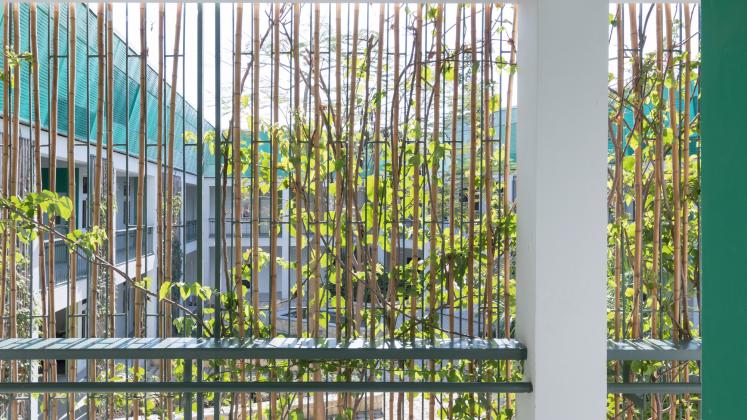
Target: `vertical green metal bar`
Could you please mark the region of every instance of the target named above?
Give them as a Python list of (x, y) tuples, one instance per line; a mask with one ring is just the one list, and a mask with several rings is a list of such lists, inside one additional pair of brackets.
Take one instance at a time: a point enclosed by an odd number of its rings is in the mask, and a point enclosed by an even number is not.
[[(222, 204), (221, 191), (219, 187), (219, 182), (221, 170), (222, 144), (221, 128), (220, 91), (220, 30), (221, 26), (220, 15), (220, 2), (215, 2), (215, 15), (214, 34), (215, 42), (214, 55), (215, 59), (214, 63), (215, 85), (214, 91), (215, 99), (215, 122), (214, 120), (215, 133), (214, 137), (215, 151), (214, 185), (215, 197), (215, 216), (214, 273), (214, 286), (215, 290), (214, 297), (214, 339), (221, 339), (221, 326), (222, 328), (220, 305), (220, 291), (221, 287), (220, 280), (221, 243), (220, 239), (222, 234), (222, 216), (223, 211)], [(214, 419), (220, 419), (220, 408), (221, 395), (217, 391), (214, 395)]]
[[(184, 420), (192, 420), (192, 392), (185, 392), (183, 400), (184, 402)], [(183, 361), (184, 365), (184, 370), (183, 379), (184, 383), (188, 383), (192, 381), (193, 361), (192, 359), (186, 359)]]
[[(196, 206), (197, 230), (196, 241), (197, 239), (197, 268), (196, 276), (197, 280), (204, 283), (202, 262), (203, 260), (203, 216), (202, 205), (204, 172), (203, 163), (204, 144), (203, 143), (203, 93), (203, 24), (202, 3), (198, 3), (197, 8), (197, 120), (196, 124), (197, 138), (197, 202)], [(203, 403), (204, 394), (198, 392), (197, 399), (197, 416), (198, 420), (202, 420), (204, 414)], [(202, 360), (197, 359), (197, 381), (201, 383), (202, 377)], [(199, 299), (198, 306), (198, 314), (201, 322), (203, 317), (203, 302)], [(204, 333), (202, 329), (202, 321), (198, 327), (198, 337), (202, 337)]]
[(747, 147), (742, 121), (747, 113), (747, 86), (742, 81), (747, 62), (747, 27), (743, 24), (747, 16), (747, 3), (703, 0), (701, 4), (702, 34), (702, 131), (703, 135), (702, 190), (702, 288), (703, 326), (702, 393), (703, 397), (702, 418), (706, 420), (734, 418), (743, 418), (747, 409), (747, 399), (743, 398), (743, 381), (747, 373), (747, 360), (744, 356), (744, 350), (747, 346), (747, 335), (733, 329), (734, 322), (739, 322), (747, 318), (747, 308), (744, 303), (747, 292), (744, 269), (740, 263), (747, 254), (747, 225), (741, 222), (747, 213), (747, 195), (739, 185), (747, 181), (745, 166)]

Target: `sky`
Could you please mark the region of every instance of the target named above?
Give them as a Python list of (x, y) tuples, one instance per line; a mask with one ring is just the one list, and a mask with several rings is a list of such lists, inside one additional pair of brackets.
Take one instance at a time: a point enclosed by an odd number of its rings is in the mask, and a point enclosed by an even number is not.
[[(204, 25), (203, 71), (205, 118), (213, 124), (216, 104), (215, 87), (215, 35), (219, 36), (221, 47), (219, 52), (220, 64), (222, 115), (221, 121), (224, 129), (228, 123), (232, 82), (232, 63), (234, 36), (234, 9), (233, 4), (220, 4), (220, 19), (219, 30), (215, 31), (215, 7), (212, 3), (203, 5)], [(184, 6), (183, 35), (182, 46), (186, 47), (181, 59), (178, 89), (193, 106), (197, 104), (197, 4), (187, 2)], [(139, 4), (135, 3), (114, 3), (115, 31), (121, 36), (127, 39), (131, 47), (138, 53), (140, 47)], [(146, 5), (147, 24), (148, 60), (150, 65), (156, 69), (158, 62), (158, 3)], [(261, 59), (261, 115), (263, 119), (270, 119), (271, 91), (269, 54), (264, 54)], [(362, 4), (360, 8), (360, 31), (378, 32), (379, 6)], [(166, 38), (165, 42), (167, 54), (171, 55), (175, 36), (176, 4), (166, 2)], [(252, 4), (245, 4), (243, 13), (242, 50), (246, 53), (251, 51), (251, 25)], [(648, 17), (644, 53), (655, 52), (655, 11), (648, 15), (650, 5), (643, 5), (642, 9)], [(453, 27), (457, 5), (445, 5), (446, 29), (445, 47), (450, 48), (454, 46), (454, 32)], [(311, 43), (311, 27), (310, 18), (312, 6), (304, 5), (301, 19), (302, 47)], [(334, 30), (334, 5), (325, 4), (320, 6), (320, 12), (322, 32)], [(610, 31), (609, 71), (615, 74), (617, 49), (616, 34)], [(343, 33), (352, 32), (352, 6), (346, 4), (342, 6)], [(270, 24), (267, 15), (272, 6), (265, 3), (261, 6), (260, 33), (264, 34)], [(693, 33), (699, 33), (698, 7), (694, 5)], [(280, 86), (290, 86), (290, 72), (282, 71)], [(170, 56), (166, 61), (166, 79), (170, 80), (173, 60)], [(505, 107), (507, 82), (501, 84), (501, 101)], [(287, 108), (287, 94), (281, 93), (279, 100), (281, 109)], [(413, 5), (402, 5), (403, 17)], [(697, 51), (700, 37), (693, 39), (693, 49)], [(682, 17), (676, 9), (675, 14), (675, 27)], [(510, 24), (506, 21), (504, 40), (510, 31)], [(610, 16), (614, 16), (616, 5), (610, 5)], [(243, 55), (242, 69), (246, 66), (248, 55)], [(290, 57), (285, 55), (280, 59), (285, 63), (289, 63)], [(517, 106), (516, 88), (511, 102)], [(329, 76), (330, 89), (334, 81), (333, 72)], [(512, 12), (505, 11), (505, 19), (510, 20)], [(403, 31), (401, 45), (408, 44)], [(510, 46), (504, 41), (502, 48), (507, 52)], [(478, 34), (483, 30), (478, 17)], [(249, 94), (250, 80), (243, 94)], [(509, 54), (504, 54), (506, 61)], [(464, 34), (469, 37), (468, 31)]]

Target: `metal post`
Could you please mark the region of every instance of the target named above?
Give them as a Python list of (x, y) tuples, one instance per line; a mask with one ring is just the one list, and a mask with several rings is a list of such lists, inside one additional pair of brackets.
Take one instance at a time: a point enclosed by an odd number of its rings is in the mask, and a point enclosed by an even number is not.
[[(192, 392), (184, 392), (184, 399), (183, 397), (184, 405), (183, 409), (184, 411), (184, 420), (192, 420)], [(183, 359), (184, 366), (183, 381), (186, 385), (192, 381), (192, 377), (193, 363), (192, 359)]]
[[(220, 240), (222, 233), (222, 203), (221, 192), (218, 181), (220, 177), (221, 169), (221, 143), (222, 139), (221, 135), (220, 86), (220, 30), (221, 26), (220, 15), (220, 2), (215, 2), (215, 55), (214, 67), (215, 75), (215, 87), (214, 91), (215, 99), (215, 134), (214, 139), (215, 145), (215, 162), (214, 177), (215, 203), (215, 243), (214, 248), (215, 252), (214, 277), (214, 286), (215, 290), (214, 297), (214, 338), (218, 341), (221, 337), (221, 330), (220, 291), (221, 287), (220, 280), (220, 269), (221, 253)], [(219, 392), (214, 392), (214, 419), (220, 419), (220, 405), (221, 396)]]
[[(204, 172), (203, 163), (204, 155), (203, 130), (203, 24), (202, 3), (198, 3), (197, 20), (197, 120), (196, 124), (197, 138), (197, 188), (199, 204), (196, 206), (197, 232), (196, 238), (197, 242), (197, 270), (196, 277), (199, 281), (204, 283), (203, 274), (203, 237), (202, 233), (204, 228), (203, 219), (202, 197)], [(204, 396), (201, 392), (197, 394), (197, 416), (198, 420), (202, 420), (204, 414), (203, 403)], [(202, 382), (202, 360), (197, 359), (197, 381)], [(201, 322), (203, 317), (203, 301), (199, 299), (198, 306), (198, 315)], [(202, 337), (204, 333), (202, 329), (202, 322), (198, 323), (198, 337)]]

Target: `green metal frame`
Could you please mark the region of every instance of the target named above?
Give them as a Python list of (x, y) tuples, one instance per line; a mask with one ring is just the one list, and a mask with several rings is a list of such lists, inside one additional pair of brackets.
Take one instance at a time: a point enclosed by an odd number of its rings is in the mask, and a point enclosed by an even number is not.
[(393, 341), (389, 340), (373, 343), (360, 339), (338, 342), (334, 339), (316, 339), (276, 338), (269, 340), (252, 340), (226, 339), (222, 340), (187, 338), (112, 338), (62, 339), (10, 339), (0, 340), (0, 360), (95, 359), (276, 359), (321, 360), (526, 360), (527, 348), (517, 340), (501, 339), (485, 340), (479, 339), (431, 340), (417, 340), (413, 342)]
[(743, 83), (747, 63), (747, 24), (747, 1), (733, 1), (701, 0), (702, 58), (702, 157), (702, 308), (703, 366), (702, 370), (703, 394), (702, 419), (744, 419), (747, 412), (747, 400), (744, 396), (744, 381), (747, 376), (747, 336), (741, 328), (747, 316), (746, 298), (747, 292), (743, 262), (747, 253), (747, 224), (742, 222), (747, 212), (747, 197), (745, 193), (747, 145), (743, 120), (747, 112), (747, 84)]

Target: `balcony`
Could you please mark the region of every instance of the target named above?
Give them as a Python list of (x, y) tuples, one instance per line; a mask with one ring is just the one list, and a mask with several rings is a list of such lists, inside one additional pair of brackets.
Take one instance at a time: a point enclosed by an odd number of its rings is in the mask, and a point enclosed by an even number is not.
[(185, 222), (185, 232), (186, 240), (187, 242), (196, 241), (197, 239), (198, 234), (197, 229), (197, 220), (189, 220)]
[[(130, 229), (120, 229), (115, 232), (115, 263), (120, 264), (129, 261), (134, 260), (136, 249), (136, 237), (137, 233), (136, 229), (132, 228)], [(146, 226), (143, 231), (143, 248), (142, 246), (143, 255), (153, 255), (153, 226)]]

